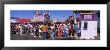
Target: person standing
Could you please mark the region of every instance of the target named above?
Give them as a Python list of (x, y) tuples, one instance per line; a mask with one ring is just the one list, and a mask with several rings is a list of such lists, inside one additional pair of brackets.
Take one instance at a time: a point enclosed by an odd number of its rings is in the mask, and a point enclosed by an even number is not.
[(16, 24), (15, 28), (16, 27), (15, 31), (16, 29), (16, 34), (20, 33), (19, 32), (19, 26)]
[(18, 26), (20, 27), (20, 35), (23, 35), (23, 26), (22, 25)]
[(31, 24), (28, 23), (27, 27), (28, 29), (27, 33), (30, 34), (30, 28)]
[(43, 34), (42, 29), (43, 24), (40, 24), (39, 29), (40, 34), (43, 38)]
[(52, 39), (51, 38), (52, 29), (49, 25), (48, 27), (48, 38)]
[(35, 24), (36, 32), (36, 36), (40, 37), (39, 36), (39, 24), (37, 24), (36, 26)]
[(44, 24), (41, 28), (41, 29), (43, 33), (41, 34), (43, 34), (43, 38), (44, 40), (47, 39), (48, 33), (48, 28), (47, 24)]
[(67, 24), (64, 29), (64, 37), (67, 38), (69, 36), (68, 31), (68, 29)]
[(55, 28), (52, 29), (51, 38), (53, 40), (55, 40)]
[(33, 28), (34, 33), (33, 31), (33, 36), (36, 37), (35, 35), (36, 33), (35, 23), (34, 25)]
[(32, 33), (32, 28), (33, 28), (32, 24), (29, 24), (30, 28), (29, 26), (30, 33), (29, 31), (30, 36)]
[(55, 30), (55, 38), (58, 37), (58, 25), (56, 23), (54, 28)]
[(27, 24), (24, 24), (24, 34), (27, 34), (28, 31)]
[(73, 37), (74, 36), (74, 32), (75, 32), (73, 24), (70, 24), (70, 30), (69, 28), (70, 37)]
[(42, 25), (40, 23), (39, 28), (39, 37), (42, 37), (42, 33), (41, 29)]
[(58, 38), (62, 39), (61, 38), (63, 37), (63, 33), (64, 25), (62, 24), (60, 24), (58, 30)]

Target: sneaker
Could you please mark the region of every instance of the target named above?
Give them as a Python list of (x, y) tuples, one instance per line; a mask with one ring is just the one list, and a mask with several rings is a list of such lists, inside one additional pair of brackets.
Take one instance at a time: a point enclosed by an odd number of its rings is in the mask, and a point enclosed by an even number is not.
[(43, 37), (41, 36), (40, 36), (38, 37)]
[(74, 37), (72, 35), (69, 37)]
[(36, 36), (35, 36), (33, 37), (38, 37)]
[(30, 34), (33, 35), (33, 33)]

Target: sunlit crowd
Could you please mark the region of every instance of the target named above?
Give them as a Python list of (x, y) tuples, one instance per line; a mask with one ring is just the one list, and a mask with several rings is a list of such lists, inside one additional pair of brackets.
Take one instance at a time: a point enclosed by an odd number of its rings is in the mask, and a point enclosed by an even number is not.
[(11, 33), (14, 34), (24, 35), (28, 34), (33, 36), (36, 37), (42, 37), (44, 39), (54, 39), (52, 40), (56, 39), (60, 39), (74, 37), (80, 37), (81, 35), (80, 22), (81, 21), (77, 21), (75, 24), (74, 21), (72, 21), (68, 23), (66, 22), (58, 22), (60, 23), (57, 22), (52, 25), (50, 25), (47, 23), (46, 22), (42, 23), (30, 23), (26, 24), (14, 23), (11, 24)]

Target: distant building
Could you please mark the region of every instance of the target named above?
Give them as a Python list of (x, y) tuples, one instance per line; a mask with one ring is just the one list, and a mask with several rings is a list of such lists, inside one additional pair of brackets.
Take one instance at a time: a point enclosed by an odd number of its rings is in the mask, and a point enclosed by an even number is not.
[(36, 22), (50, 22), (50, 17), (48, 13), (49, 12), (47, 12), (43, 14), (37, 11), (34, 16), (33, 20), (31, 21)]
[(44, 21), (44, 15), (42, 13), (36, 12), (33, 19), (32, 18), (32, 22), (39, 22)]

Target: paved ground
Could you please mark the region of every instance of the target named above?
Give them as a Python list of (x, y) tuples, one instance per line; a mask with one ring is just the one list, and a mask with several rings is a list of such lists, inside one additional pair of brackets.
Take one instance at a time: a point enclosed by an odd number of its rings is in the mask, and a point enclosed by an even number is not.
[(33, 36), (29, 34), (23, 35), (12, 34), (11, 36), (11, 40), (42, 40), (42, 38), (36, 37)]
[[(35, 37), (29, 34), (23, 35), (11, 34), (11, 40), (43, 40), (43, 38), (41, 37)], [(75, 38), (61, 38), (63, 39), (59, 39), (62, 40), (75, 40)], [(47, 40), (52, 40), (50, 39), (49, 39)]]
[[(22, 35), (12, 34), (11, 35), (11, 40), (43, 40), (43, 38), (41, 37), (35, 37), (29, 34)], [(59, 40), (80, 40), (74, 37), (71, 38), (63, 38)], [(94, 39), (95, 40), (100, 40), (100, 37), (94, 37), (97, 39)], [(93, 39), (87, 39), (92, 41)], [(53, 40), (51, 39), (46, 39), (49, 40)], [(58, 40), (57, 38), (56, 40)], [(83, 38), (82, 40), (84, 40)], [(85, 40), (86, 40), (86, 39), (85, 38)]]

